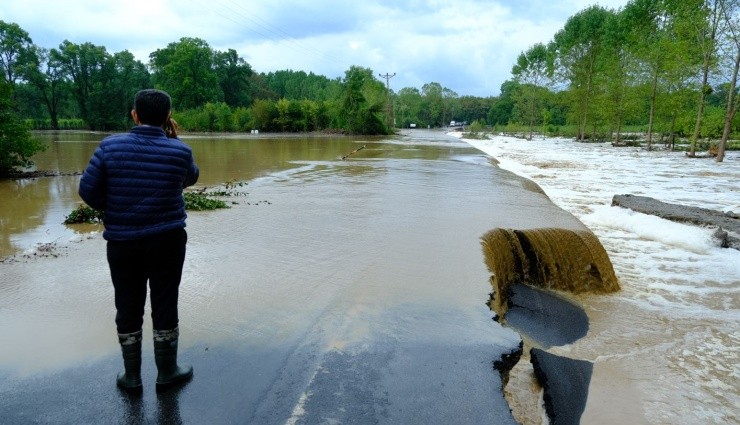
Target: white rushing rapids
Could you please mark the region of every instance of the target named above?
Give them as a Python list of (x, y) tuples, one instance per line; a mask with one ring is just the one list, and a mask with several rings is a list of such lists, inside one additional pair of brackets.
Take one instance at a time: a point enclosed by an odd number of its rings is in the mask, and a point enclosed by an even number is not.
[[(582, 341), (560, 351), (597, 362), (589, 402), (597, 403), (602, 395), (605, 405), (627, 402), (631, 395), (619, 396), (620, 391), (641, 393), (642, 418), (647, 423), (725, 423), (738, 420), (733, 407), (740, 405), (740, 394), (735, 384), (740, 377), (740, 335), (737, 325), (740, 321), (740, 250), (720, 248), (712, 228), (674, 222), (611, 205), (614, 194), (630, 194), (651, 197), (664, 202), (706, 208), (724, 212), (740, 213), (740, 152), (729, 152), (722, 164), (710, 159), (688, 159), (684, 153), (659, 149), (650, 151), (637, 147), (614, 147), (609, 143), (576, 143), (572, 139), (540, 138), (531, 141), (499, 135), (481, 139), (464, 139), (467, 143), (496, 159), (499, 167), (536, 182), (556, 204), (578, 218), (595, 233), (609, 254), (622, 289), (620, 293), (587, 300), (585, 307), (592, 319), (592, 332)], [(599, 393), (599, 363), (610, 373), (602, 376), (615, 382), (629, 381), (610, 395)], [(602, 420), (606, 415), (591, 412), (590, 419)], [(583, 420), (589, 418), (588, 406)], [(449, 133), (460, 138), (462, 133)], [(629, 376), (613, 376), (621, 372)]]

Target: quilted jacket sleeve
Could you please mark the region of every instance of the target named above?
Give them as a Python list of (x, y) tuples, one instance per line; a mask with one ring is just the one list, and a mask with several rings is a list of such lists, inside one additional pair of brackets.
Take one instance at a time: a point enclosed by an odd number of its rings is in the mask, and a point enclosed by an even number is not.
[(199, 169), (195, 163), (191, 152), (189, 160), (188, 172), (182, 187), (188, 187), (194, 185), (197, 181), (199, 177)]
[(105, 188), (105, 167), (103, 159), (103, 151), (99, 146), (91, 158), (87, 167), (81, 178), (78, 192), (80, 197), (92, 208), (100, 210), (105, 210), (105, 201), (106, 197)]

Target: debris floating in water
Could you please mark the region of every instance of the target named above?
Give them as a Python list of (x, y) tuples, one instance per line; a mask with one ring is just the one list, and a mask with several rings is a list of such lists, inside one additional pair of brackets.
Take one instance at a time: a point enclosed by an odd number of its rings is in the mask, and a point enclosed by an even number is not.
[(363, 149), (367, 146), (366, 145), (362, 145), (362, 146), (349, 153), (348, 154), (341, 157), (342, 160), (344, 160), (350, 156)]

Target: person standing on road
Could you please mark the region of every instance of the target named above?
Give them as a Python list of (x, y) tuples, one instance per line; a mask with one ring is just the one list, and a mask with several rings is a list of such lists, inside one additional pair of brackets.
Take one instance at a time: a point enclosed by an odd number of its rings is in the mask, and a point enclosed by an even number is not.
[(177, 365), (178, 325), (178, 295), (187, 242), (186, 219), (183, 189), (196, 183), (199, 173), (190, 147), (177, 138), (176, 124), (171, 118), (171, 97), (161, 90), (148, 89), (137, 92), (131, 114), (136, 125), (129, 132), (106, 137), (95, 151), (80, 181), (79, 195), (90, 207), (104, 211), (104, 238), (107, 242), (107, 258), (114, 290), (116, 313), (115, 321), (125, 370), (117, 375), (117, 385), (126, 392), (137, 393), (142, 390), (141, 369), (142, 328), (148, 281), (151, 301), (155, 361), (158, 371), (156, 386), (158, 392), (189, 380), (194, 373), (190, 365)]

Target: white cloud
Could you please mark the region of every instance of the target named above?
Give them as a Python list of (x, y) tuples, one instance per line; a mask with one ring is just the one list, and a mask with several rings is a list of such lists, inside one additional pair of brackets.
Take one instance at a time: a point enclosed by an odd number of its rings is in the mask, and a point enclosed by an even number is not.
[[(78, 43), (89, 42), (106, 47), (110, 53), (127, 49), (146, 63), (150, 53), (184, 37), (200, 37), (217, 50), (233, 48), (257, 71), (266, 72), (284, 69), (302, 70), (324, 75), (330, 78), (341, 77), (351, 65), (370, 67), (377, 73), (397, 73), (390, 85), (396, 90), (409, 86), (420, 88), (423, 84), (434, 81), (463, 95), (488, 96), (498, 94), (501, 83), (510, 77), (510, 70), (517, 55), (536, 42), (548, 42), (569, 17), (595, 2), (586, 0), (570, 0), (559, 2), (540, 0), (424, 0), (356, 2), (337, 0), (287, 0), (278, 2), (223, 0), (134, 0), (124, 1), (70, 0), (62, 2), (24, 0), (4, 5), (3, 21), (17, 23), (30, 34), (36, 44), (46, 47), (55, 47), (65, 39)], [(604, 6), (614, 8), (625, 4), (626, 0), (599, 1)]]

